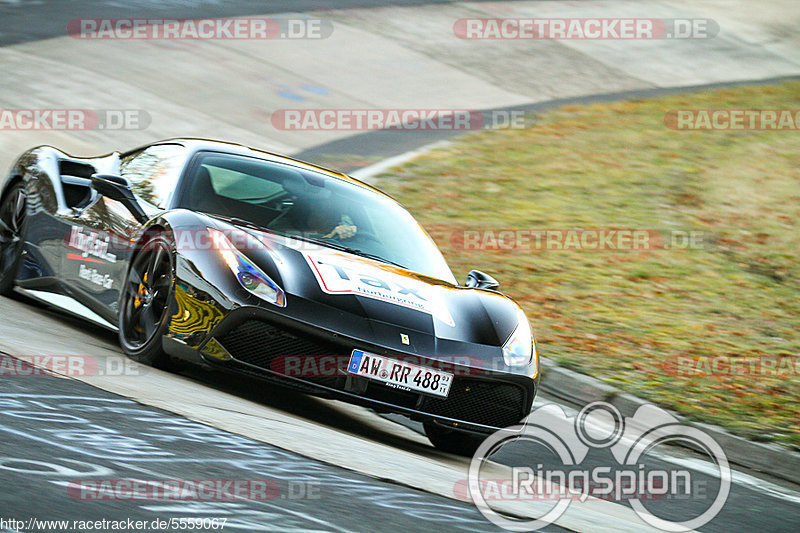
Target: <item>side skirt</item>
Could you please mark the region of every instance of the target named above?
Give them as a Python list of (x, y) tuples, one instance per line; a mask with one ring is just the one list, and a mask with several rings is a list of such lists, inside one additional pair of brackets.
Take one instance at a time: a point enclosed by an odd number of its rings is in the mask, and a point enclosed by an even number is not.
[(69, 296), (41, 290), (27, 289), (17, 287), (15, 291), (25, 296), (58, 309), (79, 318), (87, 320), (107, 329), (114, 332), (118, 331), (117, 327), (104, 319), (85, 306)]

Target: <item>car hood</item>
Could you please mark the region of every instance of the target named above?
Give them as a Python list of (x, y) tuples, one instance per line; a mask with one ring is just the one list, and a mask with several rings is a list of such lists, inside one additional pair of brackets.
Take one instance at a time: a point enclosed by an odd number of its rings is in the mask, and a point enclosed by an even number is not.
[(327, 318), (337, 315), (367, 321), (376, 338), (401, 338), (415, 334), (417, 339), (427, 339), (425, 350), (437, 339), (496, 346), (501, 346), (516, 328), (517, 304), (507, 297), (497, 292), (460, 287), (386, 263), (305, 241), (253, 230), (246, 230), (266, 245), (266, 251), (251, 257), (287, 292), (287, 307), (298, 298), (315, 304), (328, 312), (318, 315)]
[[(388, 348), (427, 354), (455, 353), (465, 349), (464, 343), (495, 347), (502, 346), (516, 328), (519, 308), (515, 302), (499, 292), (455, 286), (451, 283), (407, 270), (403, 268), (314, 243), (244, 226), (234, 225), (214, 217), (215, 226), (222, 231), (247, 235), (247, 239), (235, 238), (236, 247), (286, 292), (286, 305), (280, 315), (346, 336), (361, 339), (377, 339)], [(272, 304), (251, 298), (245, 303), (276, 311)]]

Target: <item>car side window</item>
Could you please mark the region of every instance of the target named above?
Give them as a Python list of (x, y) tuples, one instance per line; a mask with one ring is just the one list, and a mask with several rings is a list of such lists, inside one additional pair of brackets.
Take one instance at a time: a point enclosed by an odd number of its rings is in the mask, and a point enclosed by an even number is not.
[(160, 209), (165, 209), (176, 188), (186, 157), (186, 147), (176, 144), (158, 144), (128, 155), (120, 160), (120, 174), (130, 182), (134, 193), (142, 200)]

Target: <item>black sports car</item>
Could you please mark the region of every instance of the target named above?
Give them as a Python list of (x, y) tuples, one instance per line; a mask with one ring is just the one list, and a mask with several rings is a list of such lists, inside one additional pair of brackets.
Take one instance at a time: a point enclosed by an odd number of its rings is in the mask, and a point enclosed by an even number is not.
[(497, 281), (475, 270), (469, 273), (465, 286), (459, 286), (434, 242), (405, 209), (385, 194), (351, 177), (287, 158), (229, 143), (192, 139), (170, 139), (130, 151), (91, 158), (75, 158), (49, 146), (36, 147), (19, 157), (2, 187), (0, 199), (0, 294), (14, 289), (118, 330), (123, 352), (137, 361), (165, 368), (186, 362), (258, 376), (314, 394), (323, 395), (420, 420), (434, 446), (457, 453), (470, 453), (485, 434), (519, 422), (530, 410), (538, 384), (538, 362), (529, 323), (517, 303), (497, 291)]

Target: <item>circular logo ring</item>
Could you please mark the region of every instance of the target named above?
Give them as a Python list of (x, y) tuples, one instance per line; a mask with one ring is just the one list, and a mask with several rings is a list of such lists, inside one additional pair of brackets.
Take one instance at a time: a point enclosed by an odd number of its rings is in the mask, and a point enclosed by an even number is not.
[[(583, 443), (591, 448), (605, 448), (613, 445), (621, 438), (625, 426), (624, 419), (618, 409), (614, 406), (608, 403), (600, 401), (596, 401), (584, 406), (575, 418), (575, 430), (578, 437)], [(589, 426), (593, 423), (590, 417), (598, 413), (608, 413), (613, 421), (613, 428), (608, 435), (602, 438), (597, 438), (592, 436), (591, 432), (587, 427), (587, 418)], [(607, 428), (600, 428), (604, 430)]]

